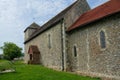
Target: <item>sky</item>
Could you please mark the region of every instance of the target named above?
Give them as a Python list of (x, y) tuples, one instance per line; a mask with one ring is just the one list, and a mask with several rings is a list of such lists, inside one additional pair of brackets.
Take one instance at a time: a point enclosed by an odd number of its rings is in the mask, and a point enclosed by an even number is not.
[[(42, 25), (61, 11), (67, 7), (71, 4), (77, 0), (0, 0), (0, 46), (3, 46), (3, 43), (6, 42), (12, 42), (16, 44), (20, 47), (24, 48), (24, 31), (31, 23), (35, 22), (40, 25)], [(99, 5), (109, 0), (87, 0), (87, 1), (91, 8), (94, 8)], [(0, 52), (1, 53), (2, 53), (1, 49)]]

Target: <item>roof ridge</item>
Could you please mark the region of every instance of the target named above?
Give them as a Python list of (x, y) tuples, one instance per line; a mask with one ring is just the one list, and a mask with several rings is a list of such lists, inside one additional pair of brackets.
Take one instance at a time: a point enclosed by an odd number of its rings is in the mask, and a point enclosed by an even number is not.
[(119, 11), (120, 11), (120, 4), (119, 6), (120, 0), (111, 0), (109, 1), (108, 1), (105, 3), (97, 7), (82, 14), (75, 22), (76, 23), (74, 23), (68, 28), (67, 32), (68, 32), (79, 27), (80, 26), (82, 26), (92, 22), (98, 20), (107, 16), (111, 14), (113, 14)]
[(25, 43), (29, 42), (31, 40), (39, 34), (46, 30), (59, 21), (64, 17), (65, 13), (67, 13), (69, 10), (70, 9), (79, 1), (76, 1), (69, 6), (63, 10), (55, 16), (52, 18), (47, 22), (41, 26), (40, 30), (39, 30), (36, 32), (29, 38), (23, 43)]
[[(24, 31), (25, 33), (26, 31), (26, 30), (30, 28), (35, 29), (39, 28), (41, 26), (34, 22), (28, 26)], [(37, 26), (32, 26), (35, 25)]]

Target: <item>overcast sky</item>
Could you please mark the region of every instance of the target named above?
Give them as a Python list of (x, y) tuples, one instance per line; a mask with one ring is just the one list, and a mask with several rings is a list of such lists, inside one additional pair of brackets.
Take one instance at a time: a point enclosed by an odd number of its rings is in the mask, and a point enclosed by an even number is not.
[[(13, 42), (17, 44), (19, 46), (23, 48), (24, 44), (23, 45), (24, 39), (24, 29), (32, 23), (35, 22), (39, 24), (39, 25), (43, 25), (43, 24), (54, 16), (62, 10), (74, 2), (76, 0), (0, 0), (0, 46), (2, 46), (4, 42)], [(87, 0), (91, 8), (93, 8), (109, 0)], [(2, 53), (1, 50), (0, 53)]]

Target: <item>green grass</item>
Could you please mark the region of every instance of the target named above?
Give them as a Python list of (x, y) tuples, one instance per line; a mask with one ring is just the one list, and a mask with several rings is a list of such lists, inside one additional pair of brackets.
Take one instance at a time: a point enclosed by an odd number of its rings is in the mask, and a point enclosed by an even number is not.
[(0, 60), (0, 72), (4, 70), (11, 70), (12, 69), (13, 71), (14, 67), (13, 65), (10, 61), (4, 60)]
[(5, 61), (9, 62), (6, 60), (0, 60), (0, 64), (2, 62), (7, 62)]
[(101, 80), (97, 78), (95, 78), (85, 77), (77, 75), (64, 72), (61, 72), (55, 71), (51, 69), (46, 68), (39, 65), (26, 65), (20, 62), (16, 62), (14, 65), (16, 68), (16, 72), (14, 73), (10, 73), (0, 74), (0, 80)]

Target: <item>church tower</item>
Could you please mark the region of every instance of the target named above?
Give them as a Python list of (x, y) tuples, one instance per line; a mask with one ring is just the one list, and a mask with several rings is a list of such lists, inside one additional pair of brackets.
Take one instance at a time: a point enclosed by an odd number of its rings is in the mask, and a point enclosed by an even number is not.
[(30, 26), (25, 29), (24, 33), (24, 37), (25, 41), (35, 32), (39, 27), (40, 29), (40, 26), (38, 24), (34, 23), (33, 22)]

